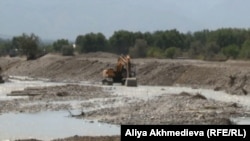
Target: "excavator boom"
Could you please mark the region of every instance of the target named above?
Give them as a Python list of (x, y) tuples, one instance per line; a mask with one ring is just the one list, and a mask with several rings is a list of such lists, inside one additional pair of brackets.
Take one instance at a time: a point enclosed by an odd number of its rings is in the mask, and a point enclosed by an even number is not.
[(137, 86), (137, 80), (135, 74), (136, 76), (135, 70), (132, 71), (132, 67), (136, 66), (134, 65), (132, 65), (130, 56), (128, 55), (126, 56), (122, 55), (118, 58), (117, 63), (115, 69), (111, 68), (103, 70), (103, 78), (104, 78), (102, 82), (105, 84), (112, 85), (114, 83), (121, 83), (123, 85), (125, 84), (127, 86)]

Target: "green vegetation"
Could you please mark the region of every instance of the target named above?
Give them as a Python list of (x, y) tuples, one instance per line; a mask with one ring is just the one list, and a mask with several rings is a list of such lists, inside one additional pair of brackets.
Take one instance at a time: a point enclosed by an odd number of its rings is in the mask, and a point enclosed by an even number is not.
[(26, 55), (27, 59), (28, 60), (32, 60), (37, 58), (41, 52), (38, 47), (39, 41), (39, 37), (32, 33), (31, 35), (23, 34), (20, 36), (13, 37), (12, 41), (11, 50), (17, 54)]
[(211, 60), (240, 59), (250, 59), (250, 29), (228, 28), (223, 28), (211, 31), (209, 30), (205, 30), (194, 32), (182, 33), (174, 29), (172, 30), (149, 32), (141, 33), (143, 32), (132, 32), (124, 30), (115, 31), (113, 35), (108, 39), (101, 33), (90, 33), (83, 35), (78, 35), (76, 39), (74, 49), (71, 42), (66, 39), (59, 39), (50, 45), (42, 45), (37, 36), (33, 34), (29, 35), (25, 34), (15, 37), (11, 40), (6, 40), (0, 39), (0, 56), (7, 55), (13, 56), (20, 55), (26, 55), (28, 59), (36, 59), (42, 51), (43, 53), (54, 52), (60, 53), (63, 55), (74, 55), (74, 52), (83, 53), (102, 51), (115, 53), (118, 54), (131, 54), (132, 57), (137, 58), (151, 57), (160, 58), (183, 58)]
[(173, 58), (177, 57), (180, 51), (179, 52), (179, 48), (173, 47), (169, 47), (171, 48), (167, 48), (165, 51), (165, 57), (168, 58), (175, 59)]
[(94, 34), (96, 33), (88, 33), (90, 34), (83, 35), (79, 35), (76, 39), (75, 43), (77, 44), (79, 52), (82, 53), (94, 52), (99, 51), (103, 51), (107, 50), (107, 41), (104, 35), (100, 33)]
[(68, 40), (66, 39), (60, 39), (56, 41), (53, 43), (53, 51), (55, 52), (59, 52), (60, 54), (63, 50), (64, 45), (65, 46), (69, 46), (70, 45)]
[(142, 58), (146, 57), (147, 48), (148, 46), (146, 40), (142, 39), (136, 39), (134, 47), (130, 47), (129, 49), (129, 53), (132, 57), (137, 58)]
[(73, 46), (67, 45), (66, 45), (62, 47), (62, 55), (65, 56), (73, 56), (74, 54), (74, 50)]

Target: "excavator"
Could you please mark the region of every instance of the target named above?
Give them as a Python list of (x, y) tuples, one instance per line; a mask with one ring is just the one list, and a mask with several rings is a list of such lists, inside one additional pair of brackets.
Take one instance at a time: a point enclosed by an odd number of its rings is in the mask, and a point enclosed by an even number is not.
[(121, 84), (126, 86), (137, 87), (137, 81), (135, 68), (135, 64), (132, 63), (129, 55), (122, 55), (118, 57), (117, 63), (115, 68), (112, 68), (104, 69), (102, 73), (104, 79), (102, 80), (102, 84), (105, 85), (113, 85), (113, 83), (121, 83)]

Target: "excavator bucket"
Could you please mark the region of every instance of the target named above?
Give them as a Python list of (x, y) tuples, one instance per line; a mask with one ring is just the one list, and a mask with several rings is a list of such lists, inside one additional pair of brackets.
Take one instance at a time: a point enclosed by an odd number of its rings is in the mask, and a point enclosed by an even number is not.
[(137, 79), (135, 78), (126, 78), (125, 82), (125, 86), (132, 87), (137, 87)]

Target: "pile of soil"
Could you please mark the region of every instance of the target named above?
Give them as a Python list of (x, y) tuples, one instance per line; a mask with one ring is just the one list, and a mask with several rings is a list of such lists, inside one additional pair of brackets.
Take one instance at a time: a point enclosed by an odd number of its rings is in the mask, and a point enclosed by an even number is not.
[[(250, 91), (250, 62), (241, 61), (211, 62), (196, 60), (179, 60), (157, 59), (131, 59), (137, 65), (137, 77), (140, 85), (160, 85), (164, 86), (168, 85), (181, 85), (194, 87), (207, 88), (218, 90), (226, 90), (228, 93), (240, 95), (247, 95)], [(110, 53), (96, 52), (98, 53), (92, 53), (68, 57), (52, 54), (48, 54), (36, 60), (27, 61), (23, 58), (17, 58), (4, 57), (0, 58), (0, 65), (4, 71), (4, 75), (14, 75), (36, 77), (48, 78), (53, 81), (60, 81), (75, 82), (84, 81), (101, 82), (102, 78), (101, 73), (103, 69), (115, 67), (118, 56)]]

